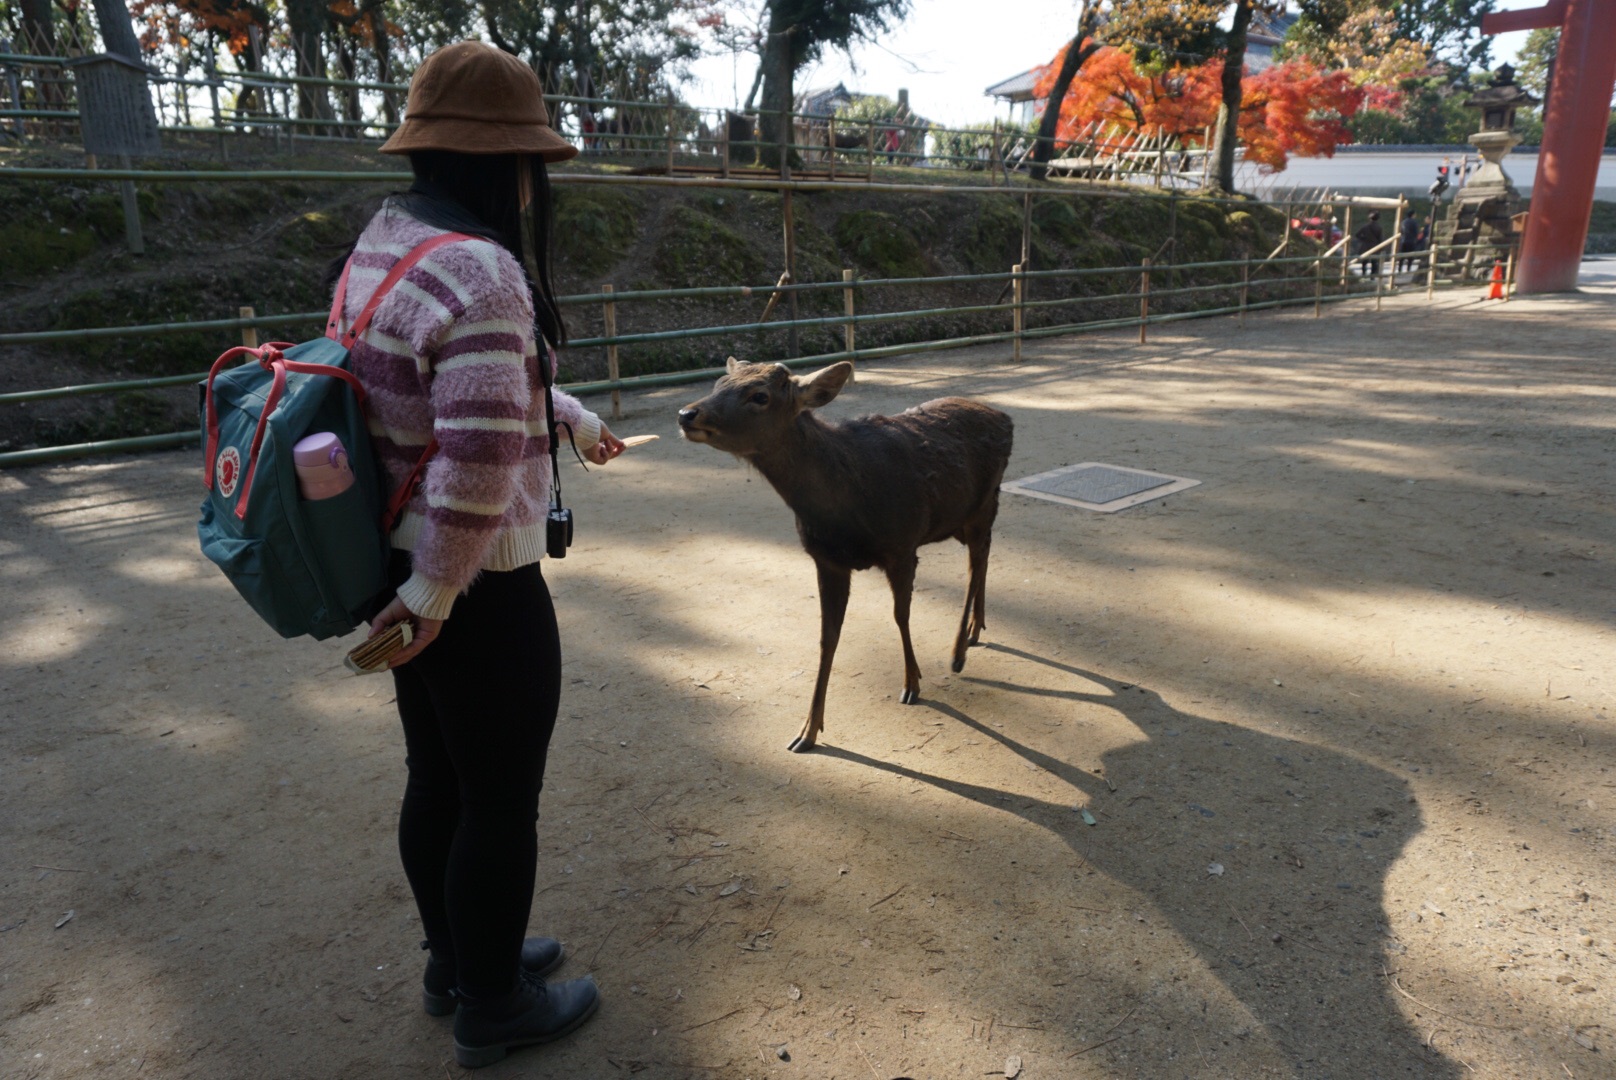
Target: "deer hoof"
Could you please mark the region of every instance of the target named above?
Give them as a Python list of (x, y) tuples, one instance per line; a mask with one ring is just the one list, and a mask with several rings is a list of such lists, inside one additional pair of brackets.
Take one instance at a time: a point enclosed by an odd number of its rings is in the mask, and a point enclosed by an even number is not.
[(920, 700), (918, 690), (905, 689), (900, 698), (900, 703), (906, 705), (916, 704)]
[(788, 745), (788, 751), (795, 753), (806, 753), (814, 749), (815, 743), (803, 736), (799, 736)]
[(962, 653), (954, 657), (951, 663), (951, 670), (955, 673), (960, 673), (963, 669), (965, 665), (965, 657)]

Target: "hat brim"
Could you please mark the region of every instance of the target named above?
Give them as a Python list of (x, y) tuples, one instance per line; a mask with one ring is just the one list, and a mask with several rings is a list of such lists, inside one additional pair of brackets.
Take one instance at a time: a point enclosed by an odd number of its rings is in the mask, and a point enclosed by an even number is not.
[(487, 154), (536, 154), (549, 164), (568, 160), (578, 155), (579, 149), (562, 138), (550, 127), (528, 123), (507, 123), (463, 118), (407, 117), (380, 148), (380, 153), (401, 154), (426, 150), (442, 150), (476, 155)]

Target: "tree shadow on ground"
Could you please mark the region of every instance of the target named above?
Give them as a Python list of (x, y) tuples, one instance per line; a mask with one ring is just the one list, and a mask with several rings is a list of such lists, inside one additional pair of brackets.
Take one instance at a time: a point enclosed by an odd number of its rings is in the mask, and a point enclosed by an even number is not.
[[(993, 741), (1086, 794), (1099, 827), (1091, 829), (1073, 808), (884, 761), (834, 746), (821, 746), (823, 755), (923, 782), (988, 807), (1011, 812), (1057, 836), (1091, 867), (1129, 887), (1158, 911), (1211, 972), (1240, 1000), (1257, 1027), (1283, 1051), (1301, 1076), (1361, 1078), (1382, 1074), (1373, 1061), (1419, 1077), (1457, 1077), (1456, 1068), (1428, 1049), (1400, 1012), (1382, 964), (1387, 941), (1382, 895), (1386, 870), (1423, 826), (1407, 785), (1399, 776), (1319, 745), (1257, 732), (1171, 707), (1154, 691), (1006, 646), (986, 647), (1063, 672), (1084, 683), (1066, 691), (992, 680), (970, 680), (997, 690), (1115, 708), (1146, 737), (1105, 754), (1102, 769), (1093, 775), (948, 705), (925, 699), (922, 704)], [(1232, 745), (1243, 749), (1237, 775), (1222, 770), (1210, 748)]]

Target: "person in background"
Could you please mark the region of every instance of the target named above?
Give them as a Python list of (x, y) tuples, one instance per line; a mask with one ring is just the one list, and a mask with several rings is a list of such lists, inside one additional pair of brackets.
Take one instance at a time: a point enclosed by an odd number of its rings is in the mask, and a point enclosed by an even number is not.
[(1421, 249), (1422, 239), (1422, 231), (1418, 215), (1411, 212), (1402, 220), (1399, 242), (1399, 255), (1397, 269), (1399, 271), (1417, 269), (1418, 261), (1417, 253)]
[[(1359, 254), (1362, 255), (1379, 245), (1384, 239), (1378, 211), (1371, 211), (1365, 224), (1356, 231), (1353, 238)], [(1365, 275), (1378, 275), (1380, 271), (1380, 257), (1376, 255), (1360, 259), (1360, 271)]]

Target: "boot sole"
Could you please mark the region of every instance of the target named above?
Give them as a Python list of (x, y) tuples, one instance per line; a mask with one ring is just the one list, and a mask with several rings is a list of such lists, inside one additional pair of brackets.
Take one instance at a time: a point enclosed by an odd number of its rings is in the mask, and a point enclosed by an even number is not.
[[(423, 1009), (429, 1016), (444, 1017), (453, 1015), (458, 1007), (458, 999), (454, 993), (438, 994), (423, 990)], [(564, 949), (549, 965), (531, 972), (540, 977), (547, 976), (560, 968), (565, 961), (566, 957)]]
[(525, 1038), (477, 1047), (467, 1047), (456, 1040), (454, 1044), (456, 1063), (463, 1068), (474, 1069), (494, 1064), (504, 1059), (511, 1050), (557, 1041), (575, 1031), (591, 1018), (599, 1008), (601, 998), (597, 994), (588, 1009), (562, 1028), (542, 1036)]

